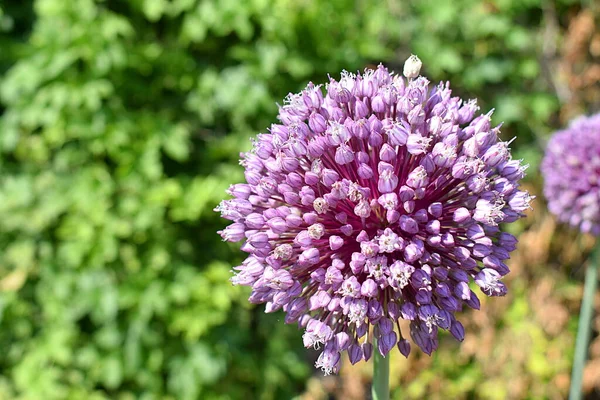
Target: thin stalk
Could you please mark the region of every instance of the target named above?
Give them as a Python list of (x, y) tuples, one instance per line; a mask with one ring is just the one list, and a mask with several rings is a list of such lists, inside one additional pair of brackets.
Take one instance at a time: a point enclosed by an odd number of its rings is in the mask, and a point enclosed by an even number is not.
[(587, 357), (591, 330), (591, 322), (593, 314), (593, 308), (594, 296), (596, 291), (598, 278), (598, 267), (600, 263), (600, 243), (598, 243), (592, 255), (586, 271), (584, 290), (580, 312), (578, 330), (577, 334), (574, 360), (571, 381), (569, 400), (580, 400), (582, 397), (582, 383), (583, 373)]
[(379, 353), (377, 344), (375, 338), (373, 341), (373, 360), (374, 368), (372, 388), (372, 400), (389, 400), (390, 396), (389, 391), (389, 360), (390, 354), (385, 358)]

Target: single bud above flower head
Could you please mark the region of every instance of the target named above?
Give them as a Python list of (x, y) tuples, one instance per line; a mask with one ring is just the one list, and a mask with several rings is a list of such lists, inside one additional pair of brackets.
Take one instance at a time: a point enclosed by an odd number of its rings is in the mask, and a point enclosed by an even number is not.
[(403, 74), (406, 78), (411, 79), (415, 78), (419, 75), (422, 64), (421, 60), (415, 55), (411, 55), (405, 62), (403, 70)]
[[(504, 296), (507, 287), (500, 281), (509, 271), (504, 262), (516, 245), (516, 238), (500, 231), (499, 226), (522, 217), (532, 197), (518, 188), (525, 167), (511, 157), (508, 143), (498, 140), (499, 127), (491, 128), (490, 113), (476, 117), (476, 102), (453, 97), (448, 82), (431, 87), (427, 79), (419, 75), (422, 61), (412, 55), (403, 67), (406, 79), (381, 67), (357, 75), (343, 71), (340, 81), (331, 78), (324, 93), (322, 87), (311, 84), (299, 94), (290, 94), (279, 112), (280, 124), (275, 124), (255, 141), (253, 150), (241, 156), (247, 183), (232, 186), (229, 192), (235, 199), (223, 201), (216, 210), (234, 223), (220, 232), (225, 241), (246, 241), (241, 247), (250, 257), (234, 271), (233, 283), (252, 287), (251, 303), (266, 303), (266, 312), (284, 309), (287, 323), (297, 322), (304, 330), (304, 346), (322, 349), (316, 365), (328, 373), (338, 372), (342, 352), (347, 352), (352, 363), (370, 359), (373, 350), (385, 355), (395, 348), (407, 357), (411, 348), (408, 339), (429, 355), (438, 347), (438, 329), (448, 330), (460, 341), (465, 331), (454, 315), (464, 307), (479, 309), (480, 301), (467, 283), (474, 282), (485, 296)], [(410, 332), (400, 332), (398, 319), (410, 320)], [(592, 200), (583, 198), (581, 206), (590, 214)]]
[[(556, 132), (549, 141), (546, 150), (541, 166), (541, 171), (544, 177), (544, 194), (548, 201), (548, 209), (561, 221), (578, 228), (583, 232), (590, 233), (596, 236), (600, 236), (600, 114), (588, 117), (581, 117), (572, 121), (567, 129)], [(521, 176), (523, 172), (511, 165), (506, 167), (509, 175)], [(510, 201), (516, 205), (524, 200), (522, 196), (513, 196)]]

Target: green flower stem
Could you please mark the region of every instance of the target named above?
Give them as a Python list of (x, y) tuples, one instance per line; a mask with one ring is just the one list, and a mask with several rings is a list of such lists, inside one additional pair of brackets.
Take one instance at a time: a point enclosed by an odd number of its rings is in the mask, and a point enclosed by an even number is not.
[(373, 340), (373, 360), (374, 368), (372, 388), (372, 400), (389, 400), (390, 397), (389, 392), (389, 360), (390, 354), (386, 357), (381, 356), (378, 350), (376, 340)]
[(587, 354), (590, 336), (594, 297), (596, 291), (598, 278), (598, 266), (600, 263), (600, 243), (598, 243), (591, 257), (590, 263), (587, 267), (586, 273), (584, 290), (579, 319), (579, 323), (577, 335), (569, 398), (571, 400), (580, 400), (582, 397), (582, 380), (585, 363), (587, 358)]

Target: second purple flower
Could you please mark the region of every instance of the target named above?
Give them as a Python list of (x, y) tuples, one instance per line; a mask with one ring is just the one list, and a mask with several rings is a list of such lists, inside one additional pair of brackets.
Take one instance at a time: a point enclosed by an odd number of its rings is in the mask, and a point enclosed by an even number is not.
[(438, 328), (449, 330), (459, 341), (464, 337), (464, 328), (454, 315), (465, 306), (479, 309), (479, 300), (468, 284), (473, 280), (487, 296), (503, 296), (507, 290), (501, 279), (510, 271), (504, 262), (518, 242), (511, 234), (501, 232), (498, 225), (519, 220), (532, 198), (518, 186), (526, 168), (511, 157), (507, 142), (498, 141), (499, 127), (490, 127), (490, 113), (476, 117), (476, 102), (453, 97), (447, 82), (431, 88), (427, 79), (419, 75), (421, 63), (414, 55), (406, 62), (403, 77), (389, 72), (383, 65), (359, 75), (343, 72), (339, 81), (331, 79), (325, 90), (310, 83), (300, 94), (290, 94), (279, 111), (280, 124), (272, 125), (268, 133), (258, 134), (251, 152), (241, 155), (247, 183), (233, 185), (228, 192), (235, 198), (223, 201), (216, 210), (233, 223), (220, 232), (225, 241), (243, 241), (242, 250), (250, 254), (232, 278), (233, 283), (252, 287), (251, 303), (266, 303), (266, 312), (284, 309), (287, 323), (298, 322), (305, 330), (303, 338), (306, 347), (324, 348), (315, 365), (328, 373), (339, 371), (341, 353), (347, 351), (352, 363), (371, 358), (375, 337), (378, 351), (384, 356), (395, 346), (406, 357), (410, 351), (407, 332), (401, 332), (398, 319), (409, 320), (411, 340), (428, 355), (438, 347)]
[(600, 113), (592, 116), (582, 116), (571, 122), (568, 128), (555, 133), (549, 141), (541, 167), (541, 171), (545, 179), (544, 193), (548, 201), (548, 208), (559, 220), (578, 228), (582, 231), (596, 236), (600, 236)]

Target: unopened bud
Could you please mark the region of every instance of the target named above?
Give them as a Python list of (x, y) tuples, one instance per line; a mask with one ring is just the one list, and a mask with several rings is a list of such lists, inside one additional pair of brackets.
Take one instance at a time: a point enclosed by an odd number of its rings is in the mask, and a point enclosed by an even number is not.
[(405, 62), (404, 66), (403, 73), (406, 78), (411, 79), (415, 78), (419, 75), (422, 64), (421, 60), (415, 55), (411, 55)]

